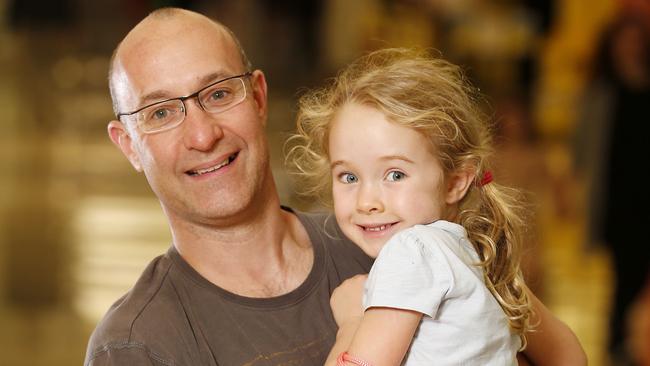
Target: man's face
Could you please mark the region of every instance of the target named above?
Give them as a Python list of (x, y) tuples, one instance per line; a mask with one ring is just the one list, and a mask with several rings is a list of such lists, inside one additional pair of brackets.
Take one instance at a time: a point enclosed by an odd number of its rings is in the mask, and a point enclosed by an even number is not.
[[(257, 71), (246, 81), (247, 95), (244, 101), (231, 109), (216, 115), (203, 111), (195, 98), (185, 100), (186, 118), (178, 127), (160, 133), (146, 134), (137, 128), (134, 120), (127, 116), (109, 124), (109, 136), (121, 149), (136, 169), (143, 172), (162, 205), (171, 222), (206, 224), (234, 220), (255, 209), (255, 204), (267, 200), (265, 196), (272, 187), (267, 144), (264, 128), (266, 117), (266, 86), (263, 73)], [(158, 101), (191, 94), (209, 84), (224, 78), (245, 73), (237, 48), (229, 36), (212, 24), (173, 19), (142, 24), (128, 35), (118, 51), (114, 71), (114, 94), (121, 112), (129, 112)]]

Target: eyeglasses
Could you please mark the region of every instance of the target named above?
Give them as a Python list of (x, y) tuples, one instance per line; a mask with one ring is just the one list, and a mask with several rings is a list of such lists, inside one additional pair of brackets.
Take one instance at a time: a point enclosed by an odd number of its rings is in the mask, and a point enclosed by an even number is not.
[(135, 115), (135, 122), (139, 129), (144, 133), (150, 134), (165, 131), (176, 127), (183, 122), (187, 114), (185, 104), (185, 100), (196, 97), (199, 104), (204, 111), (212, 114), (216, 114), (224, 112), (234, 107), (242, 102), (246, 97), (246, 89), (244, 78), (250, 77), (252, 73), (248, 72), (243, 74), (229, 77), (215, 82), (203, 88), (192, 94), (187, 96), (169, 99), (151, 104), (129, 113), (118, 113), (117, 118), (124, 116), (131, 116)]

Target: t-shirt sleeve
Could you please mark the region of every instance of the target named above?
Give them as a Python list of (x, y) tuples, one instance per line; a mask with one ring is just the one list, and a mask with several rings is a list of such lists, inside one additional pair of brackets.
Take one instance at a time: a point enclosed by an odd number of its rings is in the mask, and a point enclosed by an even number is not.
[(85, 364), (87, 366), (119, 366), (126, 365), (149, 366), (160, 366), (173, 364), (171, 362), (162, 358), (155, 354), (150, 352), (147, 348), (142, 345), (131, 343), (114, 345), (107, 346), (98, 351), (89, 358)]
[(390, 239), (379, 254), (369, 274), (365, 289), (364, 309), (375, 307), (388, 307), (416, 311), (432, 317), (436, 314), (441, 302), (451, 285), (451, 275), (444, 260), (440, 260), (438, 251), (429, 242), (427, 246), (418, 236), (411, 232), (402, 232)]

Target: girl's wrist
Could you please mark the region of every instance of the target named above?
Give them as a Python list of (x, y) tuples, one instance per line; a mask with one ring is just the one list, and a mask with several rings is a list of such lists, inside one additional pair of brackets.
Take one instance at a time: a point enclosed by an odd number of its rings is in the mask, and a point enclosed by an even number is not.
[(372, 364), (368, 362), (357, 357), (355, 357), (349, 354), (345, 351), (341, 353), (337, 359), (337, 366), (345, 366), (347, 362), (348, 363), (349, 363), (360, 366), (372, 366)]

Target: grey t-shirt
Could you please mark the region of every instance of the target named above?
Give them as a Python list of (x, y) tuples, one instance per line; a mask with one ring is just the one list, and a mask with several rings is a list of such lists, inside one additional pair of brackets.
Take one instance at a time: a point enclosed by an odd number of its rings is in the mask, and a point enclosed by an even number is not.
[(201, 276), (183, 260), (173, 246), (165, 254), (158, 257), (150, 263), (132, 289), (112, 306), (98, 325), (90, 339), (84, 365), (244, 365), (248, 366), (277, 365), (322, 365), (335, 339), (337, 328), (329, 306), (329, 299), (332, 292), (342, 281), (356, 274), (368, 272), (373, 261), (355, 245), (343, 237), (333, 217), (326, 218), (325, 214), (312, 214), (296, 213), (309, 235), (314, 252), (314, 263), (306, 280), (295, 290), (275, 298), (249, 298), (236, 295), (216, 286)]

